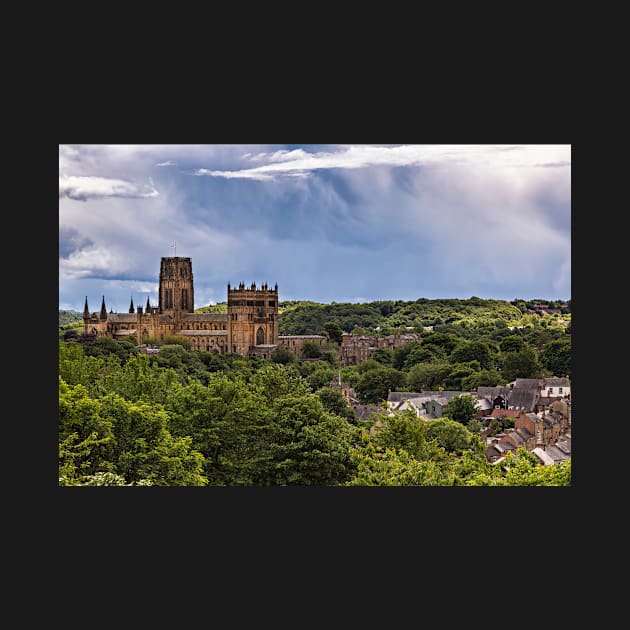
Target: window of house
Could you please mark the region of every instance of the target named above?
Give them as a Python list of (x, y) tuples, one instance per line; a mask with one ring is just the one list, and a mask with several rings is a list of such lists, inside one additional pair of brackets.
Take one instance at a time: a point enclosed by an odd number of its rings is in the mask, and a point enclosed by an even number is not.
[(552, 394), (553, 390), (553, 388), (551, 387), (549, 387), (549, 394)]
[(563, 388), (561, 387), (559, 387), (559, 390), (558, 390), (561, 395), (563, 392)]

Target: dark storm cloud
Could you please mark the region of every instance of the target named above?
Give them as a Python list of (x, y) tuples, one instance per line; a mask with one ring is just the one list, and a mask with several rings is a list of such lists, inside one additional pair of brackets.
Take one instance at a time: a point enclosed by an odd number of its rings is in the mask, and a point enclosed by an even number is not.
[(94, 242), (90, 239), (80, 234), (76, 229), (61, 225), (59, 233), (59, 254), (61, 258), (67, 258), (71, 253), (94, 245)]

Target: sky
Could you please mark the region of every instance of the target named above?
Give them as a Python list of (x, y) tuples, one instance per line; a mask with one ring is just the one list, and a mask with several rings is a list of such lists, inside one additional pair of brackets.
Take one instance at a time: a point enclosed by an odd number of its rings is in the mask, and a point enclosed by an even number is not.
[(59, 309), (82, 311), (87, 296), (91, 312), (99, 309), (104, 294), (108, 310), (127, 312), (132, 297), (135, 304), (157, 303), (160, 257), (178, 255), (192, 258), (196, 307), (225, 301), (227, 284), (278, 284), (280, 300), (308, 300), (327, 303), (428, 298), (567, 299), (571, 297), (571, 145), (333, 145), (329, 144), (219, 145), (59, 145)]

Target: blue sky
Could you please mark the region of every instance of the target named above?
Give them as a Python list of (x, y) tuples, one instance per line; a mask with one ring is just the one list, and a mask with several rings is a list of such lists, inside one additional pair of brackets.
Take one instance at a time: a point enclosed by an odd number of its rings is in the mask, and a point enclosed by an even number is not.
[(173, 241), (178, 255), (192, 257), (196, 307), (226, 300), (226, 283), (279, 283), (280, 300), (299, 299), (344, 302), (429, 298), (532, 298), (567, 299), (571, 297), (571, 145), (59, 145), (59, 308), (81, 310), (87, 294), (91, 310), (98, 310), (103, 293), (109, 310), (126, 311), (132, 295), (135, 303), (157, 302), (160, 257), (173, 255)]

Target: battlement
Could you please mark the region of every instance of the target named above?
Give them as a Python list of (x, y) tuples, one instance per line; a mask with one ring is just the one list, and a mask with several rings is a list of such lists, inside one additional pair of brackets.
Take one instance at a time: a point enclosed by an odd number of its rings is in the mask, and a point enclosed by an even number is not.
[(237, 286), (232, 287), (228, 282), (227, 289), (228, 295), (238, 293), (272, 293), (277, 294), (278, 292), (277, 282), (273, 288), (272, 288), (267, 285), (267, 283), (262, 283), (258, 288), (255, 282), (248, 286), (242, 282)]

